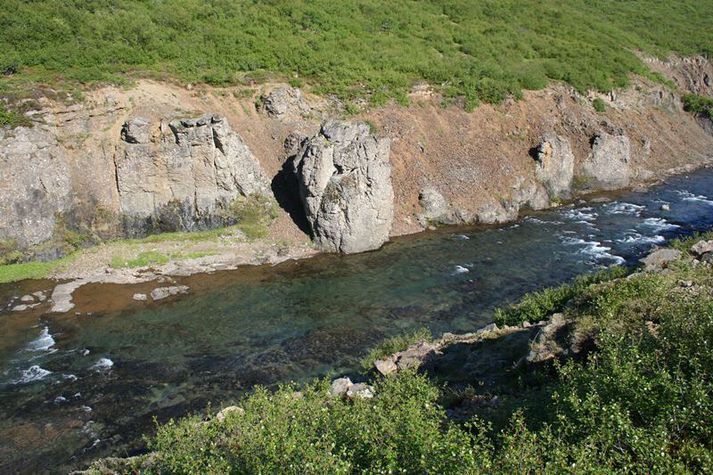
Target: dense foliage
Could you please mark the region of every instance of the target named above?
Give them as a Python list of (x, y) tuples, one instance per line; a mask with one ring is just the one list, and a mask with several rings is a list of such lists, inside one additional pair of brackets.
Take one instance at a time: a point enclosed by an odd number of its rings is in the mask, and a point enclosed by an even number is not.
[(219, 84), (256, 80), (272, 75), (311, 82), (319, 92), (337, 93), (345, 98), (368, 95), (376, 104), (392, 96), (402, 100), (414, 81), (426, 80), (450, 95), (463, 95), (470, 107), (481, 101), (497, 102), (522, 90), (543, 88), (549, 80), (563, 80), (582, 90), (591, 88), (606, 90), (626, 84), (630, 73), (649, 74), (634, 51), (663, 55), (671, 51), (687, 54), (713, 54), (713, 1), (603, 0), (398, 0), (290, 1), (202, 0), (4, 0), (0, 15), (0, 70), (24, 80), (42, 81), (68, 79), (84, 82), (117, 81), (133, 74), (177, 77), (186, 81)]
[(710, 119), (713, 119), (713, 99), (695, 94), (688, 94), (683, 97), (683, 101), (685, 110), (697, 114), (699, 114)]
[[(529, 379), (513, 397), (515, 403), (506, 403), (465, 424), (450, 421), (442, 406), (444, 392), (425, 376), (410, 372), (375, 381), (376, 398), (352, 401), (329, 397), (327, 382), (317, 382), (304, 387), (286, 386), (273, 393), (261, 388), (241, 402), (242, 411), (229, 412), (224, 420), (195, 417), (161, 426), (152, 444), (153, 456), (135, 461), (134, 468), (165, 473), (589, 473), (712, 473), (713, 462), (713, 273), (710, 266), (696, 265), (689, 258), (670, 265), (668, 273), (638, 274), (624, 279), (621, 269), (569, 287), (567, 305), (562, 307), (567, 317), (569, 335), (592, 340), (592, 348), (579, 358), (567, 358), (548, 366), (529, 369), (548, 376)], [(675, 243), (684, 252), (691, 243)]]

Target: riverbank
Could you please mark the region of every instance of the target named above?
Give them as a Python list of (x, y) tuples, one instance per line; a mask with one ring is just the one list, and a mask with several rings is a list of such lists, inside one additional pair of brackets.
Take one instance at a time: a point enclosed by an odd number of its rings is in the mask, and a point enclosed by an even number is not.
[(488, 327), (468, 335), (447, 335), (436, 341), (423, 341), (378, 360), (372, 373), (360, 376), (358, 385), (344, 379), (285, 387), (273, 393), (261, 390), (214, 415), (184, 419), (160, 427), (149, 454), (126, 460), (110, 459), (96, 462), (88, 473), (145, 471), (268, 470), (275, 467), (303, 473), (307, 463), (316, 473), (342, 467), (347, 472), (382, 469), (452, 473), (511, 473), (518, 470), (629, 473), (644, 470), (708, 473), (713, 466), (712, 430), (713, 400), (711, 373), (713, 354), (706, 342), (713, 334), (713, 237), (710, 233), (655, 252), (644, 260), (646, 267), (629, 274), (613, 272), (571, 286), (567, 297), (553, 303), (552, 290), (536, 293), (499, 313), (508, 317), (509, 325)]

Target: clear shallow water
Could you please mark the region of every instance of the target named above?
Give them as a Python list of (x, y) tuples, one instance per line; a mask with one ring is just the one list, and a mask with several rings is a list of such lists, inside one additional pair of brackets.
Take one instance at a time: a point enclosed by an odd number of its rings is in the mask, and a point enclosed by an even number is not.
[[(648, 249), (670, 238), (713, 227), (713, 170), (704, 170), (642, 193), (619, 194), (612, 202), (574, 205), (529, 215), (517, 223), (489, 229), (458, 229), (400, 239), (377, 252), (354, 256), (328, 256), (266, 268), (258, 268), (187, 279), (196, 293), (175, 302), (144, 307), (136, 305), (122, 311), (94, 311), (92, 315), (24, 316), (0, 312), (0, 472), (56, 471), (108, 453), (126, 454), (141, 448), (140, 434), (151, 429), (153, 416), (161, 420), (228, 403), (255, 384), (268, 384), (352, 371), (368, 348), (388, 336), (427, 326), (435, 333), (471, 331), (490, 321), (492, 308), (517, 299), (524, 293), (568, 280), (577, 275), (614, 264), (633, 263)], [(110, 286), (92, 288), (94, 302), (109, 298)], [(0, 288), (0, 296), (18, 292), (17, 288)], [(660, 210), (663, 203), (670, 204), (670, 211)]]

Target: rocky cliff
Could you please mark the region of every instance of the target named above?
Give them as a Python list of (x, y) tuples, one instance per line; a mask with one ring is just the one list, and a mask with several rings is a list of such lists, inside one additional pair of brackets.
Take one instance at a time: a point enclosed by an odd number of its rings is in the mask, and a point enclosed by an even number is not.
[[(498, 106), (484, 105), (467, 114), (457, 102), (444, 107), (443, 98), (425, 86), (414, 87), (408, 107), (392, 104), (360, 113), (345, 123), (329, 119), (344, 115), (341, 104), (284, 85), (228, 88), (190, 87), (141, 80), (129, 89), (107, 87), (88, 92), (83, 103), (67, 105), (45, 98), (28, 115), (34, 126), (0, 130), (0, 253), (17, 248), (38, 259), (56, 256), (73, 246), (117, 236), (135, 236), (164, 231), (202, 229), (234, 223), (231, 202), (249, 195), (275, 196), (283, 209), (271, 231), (275, 238), (302, 242), (309, 234), (321, 250), (353, 253), (378, 247), (390, 236), (420, 231), (431, 225), (504, 222), (516, 218), (522, 209), (552, 206), (583, 193), (636, 186), (710, 162), (713, 151), (713, 128), (683, 110), (680, 98), (687, 91), (710, 93), (711, 63), (702, 59), (650, 62), (655, 70), (677, 82), (677, 89), (636, 77), (633, 86), (607, 94), (582, 95), (563, 84), (525, 93), (522, 100), (508, 100)], [(595, 98), (605, 105), (605, 112), (597, 112), (593, 106)]]

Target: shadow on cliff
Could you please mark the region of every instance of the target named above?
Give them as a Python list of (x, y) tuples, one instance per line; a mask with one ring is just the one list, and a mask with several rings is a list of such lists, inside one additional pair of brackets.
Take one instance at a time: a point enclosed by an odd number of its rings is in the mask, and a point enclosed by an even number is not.
[(271, 188), (276, 199), (279, 205), (291, 218), (301, 231), (310, 236), (311, 236), (311, 231), (299, 193), (299, 184), (292, 169), (292, 156), (284, 162), (282, 167), (279, 172), (275, 175), (271, 183)]

